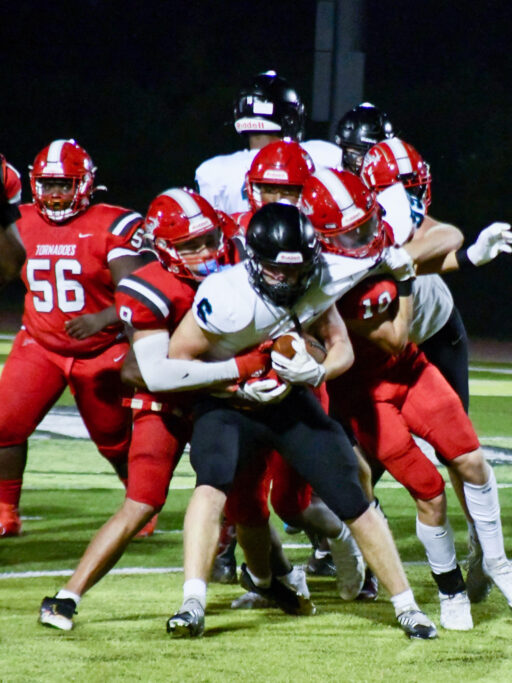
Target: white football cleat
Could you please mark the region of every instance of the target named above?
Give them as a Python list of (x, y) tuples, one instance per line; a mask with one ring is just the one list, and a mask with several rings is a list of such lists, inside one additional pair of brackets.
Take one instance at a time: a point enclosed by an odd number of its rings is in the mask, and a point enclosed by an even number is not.
[(497, 560), (489, 560), (484, 558), (483, 563), (483, 568), (485, 572), (504, 595), (510, 607), (512, 608), (512, 563), (505, 558)]
[(466, 631), (473, 629), (473, 622), (471, 612), (471, 604), (469, 599), (467, 593), (465, 591), (450, 595), (439, 592), (440, 608), (441, 612), (440, 617), (440, 623), (443, 628), (450, 630)]

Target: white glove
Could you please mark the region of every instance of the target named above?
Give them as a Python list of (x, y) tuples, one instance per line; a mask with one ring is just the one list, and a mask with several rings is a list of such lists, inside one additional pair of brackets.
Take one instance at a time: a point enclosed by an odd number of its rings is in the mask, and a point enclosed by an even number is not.
[(404, 281), (412, 279), (416, 277), (416, 274), (413, 261), (408, 252), (402, 247), (391, 246), (384, 249), (382, 253), (382, 263), (386, 271), (391, 273), (396, 281)]
[(512, 233), (510, 223), (499, 222), (495, 222), (482, 230), (478, 236), (474, 244), (467, 248), (467, 258), (476, 266), (480, 266), (485, 264), (496, 258), (500, 252), (512, 253)]
[(243, 399), (253, 401), (260, 403), (266, 403), (277, 402), (281, 400), (288, 394), (291, 389), (290, 385), (285, 383), (281, 383), (274, 379), (260, 379), (247, 381), (239, 387), (235, 395)]
[(279, 376), (284, 380), (293, 384), (307, 384), (317, 387), (324, 381), (325, 375), (325, 367), (317, 362), (307, 351), (304, 339), (300, 338), (292, 340), (292, 345), (296, 352), (292, 360), (274, 350), (271, 353), (272, 367)]

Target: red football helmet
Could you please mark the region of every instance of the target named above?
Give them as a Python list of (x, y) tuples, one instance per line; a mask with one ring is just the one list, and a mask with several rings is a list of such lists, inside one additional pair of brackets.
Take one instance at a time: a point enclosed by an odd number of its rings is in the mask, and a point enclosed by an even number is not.
[(264, 206), (259, 185), (278, 185), (302, 187), (305, 181), (315, 170), (313, 162), (309, 154), (296, 142), (288, 140), (280, 140), (268, 144), (257, 153), (246, 176), (246, 185), (250, 206), (254, 212)]
[(33, 164), (30, 168), (30, 179), (33, 198), (40, 214), (54, 222), (63, 222), (74, 216), (88, 207), (94, 188), (94, 178), (96, 169), (89, 154), (73, 140), (55, 140), (37, 155)]
[(227, 263), (227, 234), (233, 230), (233, 226), (215, 211), (211, 205), (200, 195), (185, 188), (172, 188), (158, 195), (150, 204), (145, 221), (146, 233), (152, 242), (160, 260), (169, 271), (184, 277), (201, 280), (209, 274), (218, 270)]
[(372, 257), (378, 255), (384, 246), (385, 230), (376, 199), (375, 193), (367, 188), (359, 177), (350, 172), (331, 169), (318, 169), (304, 184), (299, 208), (309, 217), (325, 250), (346, 256), (358, 258)]
[(423, 202), (426, 208), (431, 204), (431, 176), (429, 166), (413, 146), (395, 137), (379, 143), (371, 148), (365, 155), (360, 176), (367, 186), (378, 192), (398, 182), (402, 182), (407, 191)]

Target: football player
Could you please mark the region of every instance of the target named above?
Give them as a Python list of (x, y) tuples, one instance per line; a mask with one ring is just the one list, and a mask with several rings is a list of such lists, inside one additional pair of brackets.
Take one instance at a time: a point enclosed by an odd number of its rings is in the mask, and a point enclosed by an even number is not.
[(342, 168), (359, 175), (365, 154), (372, 146), (395, 135), (394, 127), (387, 114), (374, 105), (368, 102), (363, 102), (345, 113), (338, 123), (336, 128), (335, 141), (342, 151)]
[(6, 161), (4, 156), (0, 153), (0, 287), (17, 277), (24, 259), (24, 252), (15, 236), (16, 232), (15, 222), (20, 216), (18, 206), (21, 200), (21, 183), (20, 176), (16, 169)]
[[(134, 344), (160, 344), (167, 350), (169, 337), (191, 305), (198, 285), (207, 275), (231, 264), (237, 259), (235, 244), (228, 239), (236, 227), (224, 216), (220, 216), (200, 195), (181, 188), (172, 188), (160, 194), (151, 202), (145, 220), (145, 236), (157, 257), (120, 280), (115, 296), (118, 315), (131, 332)], [(40, 610), (40, 623), (64, 630), (73, 628), (73, 615), (83, 594), (99, 581), (118, 561), (130, 541), (160, 510), (164, 504), (173, 472), (190, 437), (191, 392), (162, 394), (141, 389), (131, 398), (124, 401), (133, 409), (133, 431), (128, 458), (128, 481), (126, 497), (121, 507), (106, 523), (94, 537), (69, 581), (53, 598), (44, 597)], [(133, 363), (122, 375), (132, 383), (141, 384)]]
[(329, 385), (331, 415), (348, 422), (365, 453), (379, 462), (409, 490), (417, 505), (416, 532), (424, 547), (439, 593), (442, 627), (453, 630), (470, 630), (473, 626), (469, 600), (460, 568), (457, 564), (453, 536), (446, 514), (446, 500), (443, 480), (437, 469), (420, 449), (412, 437), (412, 432), (431, 444), (449, 467), (456, 469), (463, 484), (466, 499), (483, 552), (485, 573), (495, 582), (512, 607), (512, 566), (505, 554), (496, 481), (491, 468), (486, 462), (471, 423), (457, 395), (440, 373), (415, 344), (407, 342), (409, 325), (412, 317), (412, 285), (376, 276), (359, 284), (339, 302), (338, 306), (350, 332), (356, 359), (353, 368)]
[(244, 140), (247, 148), (230, 154), (216, 156), (203, 162), (196, 170), (195, 181), (199, 191), (214, 207), (231, 214), (248, 211), (250, 206), (245, 183), (245, 176), (256, 154), (267, 144), (282, 139), (289, 139), (298, 141), (311, 157), (316, 166), (338, 166), (341, 162), (341, 153), (339, 148), (332, 143), (321, 140), (302, 141), (305, 121), (305, 108), (298, 93), (290, 86), (288, 82), (273, 70), (253, 76), (239, 91), (233, 104), (234, 124), (237, 132)]
[[(395, 366), (396, 360), (397, 375), (386, 374), (386, 381), (400, 386), (406, 384), (412, 401), (417, 384), (420, 362), (416, 360), (418, 354), (410, 346), (399, 363), (397, 358), (408, 337), (411, 328), (428, 336), (429, 325), (436, 325), (435, 307), (431, 301), (417, 305), (416, 287), (414, 294), (414, 308), (408, 297), (400, 300), (401, 308), (397, 306), (398, 293), (390, 294), (392, 286), (378, 278), (360, 284), (340, 302), (342, 316), (351, 320), (349, 328), (356, 334), (372, 341), (378, 340), (384, 350), (377, 352), (372, 345), (357, 338), (355, 370), (351, 370), (343, 377), (331, 383), (329, 389), (331, 410), (342, 420), (345, 410), (349, 416), (354, 413), (347, 406), (360, 388), (366, 402), (358, 413), (358, 421), (368, 418), (365, 427), (368, 432), (373, 426), (372, 437), (358, 439), (366, 453), (368, 444), (373, 447), (368, 451), (371, 457), (379, 447), (385, 453), (401, 452), (391, 438), (395, 432), (378, 428), (380, 421), (368, 417), (378, 413), (380, 404), (385, 401), (391, 385), (386, 385), (380, 394), (376, 391), (376, 406), (372, 408), (373, 387), (378, 386), (380, 370)], [(369, 253), (382, 248), (384, 234), (380, 234), (374, 212), (375, 196), (352, 174), (331, 170), (320, 170), (305, 183), (301, 200), (309, 214), (325, 249), (338, 254), (355, 258), (367, 258)], [(461, 442), (451, 446), (448, 439), (440, 452), (450, 466), (456, 468), (468, 497), (466, 484), (484, 484), (468, 478), (468, 474), (461, 460), (454, 460), (453, 453), (461, 448), (464, 435), (471, 432), (473, 440), (465, 445), (478, 447), (472, 429), (461, 427), (469, 422), (462, 412), (462, 405), (454, 400), (439, 381), (437, 391), (422, 394), (425, 410), (436, 411), (436, 395), (447, 397), (447, 405), (453, 405), (453, 415), (460, 427), (454, 431), (460, 435)], [(471, 621), (467, 597), (463, 595), (452, 601), (442, 597), (443, 623), (447, 628), (467, 628)], [(408, 272), (415, 276), (412, 260), (404, 260), (402, 268), (397, 268), (396, 257), (399, 252), (404, 255), (406, 251), (391, 249), (385, 251), (384, 265), (393, 264), (395, 274)], [(496, 574), (496, 582), (509, 598), (506, 558), (500, 557), (501, 568)], [(462, 583), (455, 591), (461, 573), (458, 569), (457, 581), (450, 587), (441, 576), (439, 583), (441, 593), (455, 595), (464, 591)], [(482, 455), (480, 451), (472, 457), (479, 464), (479, 479), (484, 480), (488, 474)], [(421, 452), (409, 436), (403, 448), (418, 458)], [(442, 414), (436, 425), (435, 440), (447, 439), (440, 426), (446, 423)], [(432, 492), (423, 492), (423, 511)], [(353, 382), (349, 400), (346, 393), (350, 376)], [(431, 426), (433, 422), (425, 413), (422, 423)], [(490, 557), (495, 558), (494, 547), (486, 546)], [(387, 239), (392, 235), (392, 227), (386, 224)], [(446, 521), (438, 509), (437, 520)], [(423, 263), (428, 263), (430, 253), (428, 249)], [(419, 531), (422, 541), (429, 533)], [(393, 404), (399, 412), (401, 407), (397, 400)], [(417, 278), (419, 285), (427, 276)], [(417, 494), (417, 490), (410, 486), (409, 490)], [(408, 413), (404, 420), (413, 419)], [(414, 477), (411, 464), (409, 474)], [(363, 431), (354, 429), (357, 435)], [(445, 571), (456, 570), (454, 566)], [(451, 456), (446, 453), (452, 448)], [(433, 373), (429, 370), (426, 378)], [(442, 500), (440, 511), (444, 509)]]
[(73, 140), (55, 140), (37, 155), (30, 173), (33, 203), (19, 206), (21, 216), (16, 222), (16, 236), (26, 257), (20, 274), (26, 289), (21, 331), (17, 335), (0, 379), (0, 390), (8, 398), (0, 414), (0, 537), (21, 534), (21, 523), (18, 510), (27, 455), (27, 439), (68, 385), (91, 437), (101, 454), (110, 462), (121, 479), (125, 481), (127, 457), (131, 428), (130, 411), (120, 405), (124, 391), (120, 376), (121, 365), (129, 346), (114, 308), (114, 287), (119, 278), (132, 268), (142, 232), (140, 215), (126, 209), (105, 204), (90, 205), (94, 190), (95, 168), (89, 154)]
[[(174, 636), (199, 636), (203, 631), (208, 574), (217, 546), (220, 517), (237, 468), (241, 470), (249, 457), (274, 447), (304, 477), (341, 519), (347, 520), (367, 559), (389, 591), (399, 623), (410, 637), (431, 638), (437, 634), (434, 625), (416, 606), (389, 530), (381, 517), (369, 505), (359, 484), (356, 459), (343, 431), (329, 419), (306, 385), (317, 386), (347, 369), (353, 360), (345, 329), (333, 302), (365, 275), (373, 261), (322, 256), (309, 220), (293, 206), (276, 203), (265, 205), (253, 216), (246, 235), (250, 256), (244, 262), (206, 279), (197, 291), (192, 310), (186, 314), (170, 340), (168, 357), (158, 350), (162, 362), (145, 369), (150, 357), (157, 355), (155, 346), (135, 345), (138, 363), (146, 383), (162, 390), (193, 388), (239, 375), (233, 355), (298, 326), (316, 331), (329, 352), (321, 365), (301, 347), (293, 360), (273, 359), (276, 375), (246, 381), (235, 394), (224, 397), (207, 396), (197, 402), (191, 445), (191, 460), (198, 482), (186, 511), (184, 541), (185, 563), (184, 601), (179, 611), (169, 619), (167, 629)], [(263, 530), (257, 547), (243, 547), (251, 569), (241, 566), (244, 586), (262, 594), (276, 595), (276, 580), (269, 567), (269, 533)]]
[[(413, 146), (397, 137), (379, 143), (370, 149), (364, 159), (360, 175), (367, 186), (379, 193), (380, 201), (385, 194), (401, 185), (405, 188), (410, 204), (414, 227), (411, 234), (406, 231), (393, 231), (392, 239), (395, 244), (407, 244), (406, 249), (416, 262), (418, 273), (435, 273), (418, 279), (414, 285), (414, 310), (432, 311), (430, 317), (416, 316), (410, 334), (411, 340), (417, 342), (430, 360), (441, 372), (458, 394), (467, 412), (469, 404), (468, 341), (464, 324), (448, 287), (436, 273), (482, 265), (489, 262), (501, 252), (510, 252), (512, 240), (509, 224), (496, 222), (482, 230), (476, 243), (468, 248), (462, 248), (463, 236), (459, 229), (439, 222), (427, 214), (431, 201), (431, 173), (428, 165)], [(482, 569), (482, 553), (476, 532), (466, 505), (463, 486), (455, 470), (449, 469), (450, 478), (467, 518), (469, 538), (468, 577), (468, 591), (471, 601), (477, 602), (485, 598), (492, 586)]]

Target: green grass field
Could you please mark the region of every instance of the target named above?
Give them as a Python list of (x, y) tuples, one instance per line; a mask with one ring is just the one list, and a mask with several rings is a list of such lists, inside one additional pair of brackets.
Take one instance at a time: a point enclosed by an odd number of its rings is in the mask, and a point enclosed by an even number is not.
[[(474, 631), (463, 633), (441, 631), (437, 641), (409, 641), (397, 627), (389, 599), (383, 590), (374, 604), (344, 603), (337, 597), (333, 578), (313, 578), (308, 582), (318, 610), (314, 617), (292, 618), (276, 610), (231, 611), (230, 602), (242, 592), (238, 586), (210, 585), (205, 637), (194, 641), (171, 641), (165, 632), (165, 620), (180, 605), (182, 579), (182, 519), (194, 478), (186, 457), (180, 465), (153, 538), (134, 541), (113, 572), (94, 587), (81, 603), (74, 630), (67, 633), (41, 627), (37, 622), (39, 604), (44, 595), (52, 595), (65, 583), (65, 575), (73, 569), (95, 530), (111, 515), (123, 499), (123, 489), (90, 442), (84, 439), (32, 437), (21, 507), (25, 531), (21, 537), (0, 540), (0, 683), (87, 681), (96, 682), (225, 681), (275, 682), (387, 681), (395, 683), (421, 681), (508, 681), (512, 679), (512, 612), (496, 588), (486, 602), (473, 606)], [(417, 600), (438, 625), (439, 616), (437, 592), (415, 534), (415, 508), (407, 493), (385, 476), (376, 491), (387, 514)], [(498, 373), (491, 363), (485, 370), (472, 373), (472, 416), (484, 444), (497, 449), (512, 449), (512, 374)], [(499, 485), (507, 552), (512, 556), (512, 465), (500, 464), (495, 467)], [(466, 543), (465, 523), (449, 487), (449, 514), (455, 533), (459, 559), (464, 559)], [(311, 552), (305, 535), (287, 536), (281, 533), (291, 559), (303, 564)]]

